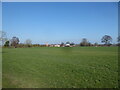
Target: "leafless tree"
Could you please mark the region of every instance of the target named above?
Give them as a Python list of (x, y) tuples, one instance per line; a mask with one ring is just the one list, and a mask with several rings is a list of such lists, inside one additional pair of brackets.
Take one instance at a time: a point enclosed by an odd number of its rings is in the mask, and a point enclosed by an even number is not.
[(32, 40), (28, 39), (25, 41), (25, 44), (32, 44)]
[(14, 37), (9, 41), (11, 42), (11, 46), (14, 46), (14, 48), (17, 48), (17, 46), (19, 43), (19, 38), (18, 37)]
[(8, 40), (7, 37), (6, 32), (2, 31), (0, 31), (0, 45), (4, 45), (4, 43)]
[(31, 46), (32, 42), (32, 40), (28, 39), (25, 41), (25, 43), (29, 48)]

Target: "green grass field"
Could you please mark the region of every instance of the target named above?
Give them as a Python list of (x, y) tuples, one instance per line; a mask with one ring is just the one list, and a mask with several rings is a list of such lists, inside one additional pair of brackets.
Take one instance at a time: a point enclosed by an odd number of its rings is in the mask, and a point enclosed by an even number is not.
[(38, 48), (4, 48), (3, 51), (3, 88), (117, 88), (118, 86), (118, 58), (117, 47), (62, 47), (58, 48), (54, 47), (40, 47)]

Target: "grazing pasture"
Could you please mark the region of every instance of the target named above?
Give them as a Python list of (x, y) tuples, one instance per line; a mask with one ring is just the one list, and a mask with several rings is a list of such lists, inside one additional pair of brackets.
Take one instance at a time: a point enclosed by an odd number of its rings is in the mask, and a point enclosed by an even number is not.
[(3, 48), (3, 62), (2, 60), (3, 66), (3, 88), (117, 88), (118, 86), (118, 58), (117, 47), (40, 47), (36, 48)]

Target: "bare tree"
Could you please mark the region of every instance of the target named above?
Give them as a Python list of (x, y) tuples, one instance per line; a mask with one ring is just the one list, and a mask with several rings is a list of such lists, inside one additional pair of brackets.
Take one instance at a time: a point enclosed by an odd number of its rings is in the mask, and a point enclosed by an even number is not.
[(3, 44), (7, 41), (7, 37), (6, 32), (2, 31), (0, 31), (0, 45), (5, 45)]
[(32, 42), (32, 40), (28, 39), (25, 41), (25, 43), (29, 48), (31, 46)]
[(108, 35), (106, 35), (102, 37), (101, 42), (104, 43), (106, 44), (104, 45), (110, 45), (110, 42), (112, 42), (112, 37)]
[(19, 43), (19, 38), (18, 37), (14, 37), (10, 40), (11, 42), (11, 46), (14, 46), (14, 48), (17, 48), (17, 46)]

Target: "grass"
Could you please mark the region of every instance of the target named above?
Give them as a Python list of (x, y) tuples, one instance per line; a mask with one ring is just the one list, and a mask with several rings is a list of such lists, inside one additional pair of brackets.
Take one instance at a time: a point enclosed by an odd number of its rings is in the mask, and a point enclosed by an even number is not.
[(38, 48), (4, 48), (3, 51), (3, 88), (117, 88), (118, 86), (118, 66), (117, 47), (59, 47), (61, 48), (53, 47), (40, 47)]

